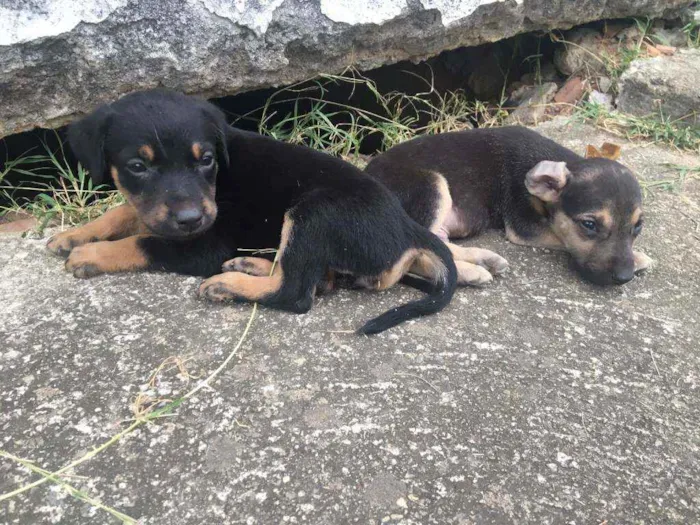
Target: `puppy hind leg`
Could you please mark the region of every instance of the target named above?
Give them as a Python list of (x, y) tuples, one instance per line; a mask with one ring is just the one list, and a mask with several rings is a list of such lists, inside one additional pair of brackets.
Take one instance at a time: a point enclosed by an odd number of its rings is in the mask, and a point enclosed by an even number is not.
[(494, 275), (500, 275), (508, 269), (508, 262), (504, 258), (492, 251), (480, 248), (472, 247), (464, 247), (451, 243), (447, 244), (456, 261), (462, 261), (473, 265), (477, 265), (487, 270)]
[[(464, 261), (459, 260), (455, 260), (455, 264), (458, 272), (458, 285), (481, 286), (487, 284), (493, 280), (491, 273), (481, 266)], [(408, 271), (412, 274), (418, 275), (432, 281), (436, 280), (440, 270), (428, 256), (424, 255), (419, 255), (414, 262)]]
[(254, 276), (269, 276), (272, 272), (273, 262), (263, 258), (243, 256), (226, 261), (222, 266), (222, 272), (239, 272)]

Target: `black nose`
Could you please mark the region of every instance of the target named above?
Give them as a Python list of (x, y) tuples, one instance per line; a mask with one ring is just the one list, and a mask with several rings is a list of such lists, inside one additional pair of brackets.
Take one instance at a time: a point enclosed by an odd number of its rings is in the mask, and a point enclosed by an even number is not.
[(178, 211), (175, 214), (175, 220), (180, 228), (187, 231), (192, 231), (198, 228), (202, 224), (203, 218), (202, 211), (197, 208), (186, 208)]
[(621, 269), (613, 271), (613, 279), (614, 283), (618, 284), (622, 284), (626, 283), (630, 281), (634, 278), (635, 274), (634, 272), (634, 268), (627, 268), (625, 269)]

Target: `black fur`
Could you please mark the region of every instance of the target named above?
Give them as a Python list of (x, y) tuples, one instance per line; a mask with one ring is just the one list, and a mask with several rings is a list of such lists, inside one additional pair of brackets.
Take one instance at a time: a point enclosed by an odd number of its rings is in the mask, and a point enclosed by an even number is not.
[[(472, 130), (420, 137), (396, 146), (372, 160), (365, 171), (378, 178), (395, 193), (410, 216), (424, 226), (431, 227), (434, 221), (438, 197), (434, 174), (439, 173), (447, 181), (453, 202), (453, 212), (465, 228), (453, 237), (466, 237), (478, 234), (490, 227), (507, 227), (525, 241), (534, 241), (550, 228), (553, 217), (560, 212), (576, 221), (582, 214), (607, 208), (613, 220), (613, 227), (599, 232), (592, 239), (586, 232), (576, 230), (575, 236), (596, 241), (593, 249), (583, 254), (566, 245), (581, 275), (588, 280), (601, 284), (624, 282), (633, 276), (632, 244), (642, 225), (628, 223), (634, 211), (641, 206), (641, 191), (635, 176), (620, 163), (605, 159), (586, 159), (529, 129), (515, 126), (511, 127)], [(541, 161), (564, 162), (571, 174), (557, 201), (553, 203), (541, 202), (536, 206), (525, 184), (526, 174)]]
[[(208, 277), (221, 271), (222, 263), (238, 254), (237, 249), (277, 247), (285, 214), (293, 221), (291, 239), (279, 263), (285, 275), (281, 288), (258, 301), (263, 305), (295, 312), (306, 312), (311, 307), (315, 290), (329, 270), (359, 276), (377, 276), (391, 267), (408, 250), (413, 248), (435, 253), (445, 268), (444, 275), (426, 297), (399, 307), (367, 323), (359, 332), (367, 334), (380, 332), (408, 319), (437, 312), (449, 303), (456, 287), (456, 269), (450, 253), (439, 239), (408, 217), (395, 196), (378, 181), (346, 162), (317, 151), (228, 127), (221, 112), (210, 104), (169, 91), (157, 90), (131, 94), (72, 125), (69, 134), (71, 147), (98, 183), (114, 170), (116, 183), (152, 234), (139, 239), (138, 244), (148, 261), (147, 268)], [(181, 214), (202, 214), (202, 222), (183, 230)], [(193, 144), (198, 144), (203, 156), (211, 153), (217, 157), (212, 167), (192, 153)], [(152, 162), (143, 153), (143, 145), (150, 145), (156, 156)], [(207, 211), (206, 201), (215, 199), (216, 209)]]

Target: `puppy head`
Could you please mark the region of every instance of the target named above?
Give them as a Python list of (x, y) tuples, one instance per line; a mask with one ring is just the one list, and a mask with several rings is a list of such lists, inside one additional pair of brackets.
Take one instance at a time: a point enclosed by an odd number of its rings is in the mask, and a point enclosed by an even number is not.
[(188, 238), (202, 233), (214, 223), (217, 213), (215, 198), (217, 173), (220, 167), (228, 168), (229, 160), (226, 141), (227, 125), (223, 114), (209, 103), (180, 94), (163, 90), (155, 90), (130, 94), (111, 104), (103, 106), (70, 127), (68, 135), (71, 148), (82, 165), (88, 169), (94, 182), (99, 184), (110, 178), (137, 212), (143, 223), (157, 235), (172, 238)]
[(570, 163), (542, 161), (526, 174), (526, 188), (549, 218), (552, 230), (572, 256), (575, 267), (584, 278), (597, 284), (622, 284), (631, 280), (635, 276), (634, 267), (633, 243), (641, 231), (643, 222), (640, 187), (632, 172), (617, 162), (602, 158), (591, 158)]

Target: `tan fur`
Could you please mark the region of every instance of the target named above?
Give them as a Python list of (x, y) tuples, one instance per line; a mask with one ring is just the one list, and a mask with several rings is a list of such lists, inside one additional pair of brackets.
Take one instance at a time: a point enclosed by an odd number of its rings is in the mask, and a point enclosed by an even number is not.
[(634, 211), (631, 216), (631, 223), (632, 225), (636, 225), (642, 217), (642, 213), (643, 213), (642, 209), (638, 207)]
[[(469, 262), (459, 260), (455, 260), (458, 274), (458, 285), (480, 286), (493, 280), (491, 273), (483, 267)], [(414, 274), (436, 281), (445, 272), (445, 268), (439, 259), (429, 257), (427, 253), (422, 253), (415, 260), (409, 271)]]
[(613, 224), (613, 217), (611, 212), (609, 208), (605, 208), (594, 214), (597, 221), (605, 226), (605, 228), (611, 228)]
[[(283, 264), (283, 254), (291, 239), (291, 234), (293, 227), (293, 220), (285, 214), (278, 251), (278, 264), (276, 264), (272, 275), (261, 276), (231, 271), (213, 276), (202, 283), (199, 288), (199, 295), (213, 301), (223, 301), (236, 298), (241, 298), (250, 301), (256, 301), (278, 291), (282, 285), (284, 277)], [(236, 266), (236, 258), (224, 263), (224, 268)]]
[[(116, 187), (129, 203), (136, 209), (143, 223), (152, 225), (165, 222), (168, 217), (169, 211), (166, 205), (163, 203), (153, 207), (150, 207), (144, 210), (141, 199), (125, 190), (121, 184), (119, 178), (119, 174), (117, 168), (112, 166), (110, 170), (112, 177)], [(209, 201), (205, 200), (205, 207)]]
[(489, 250), (473, 247), (463, 247), (453, 243), (446, 243), (451, 252), (455, 261), (462, 261), (483, 267), (492, 274), (498, 275), (504, 272), (508, 269), (508, 263), (503, 257)]
[(135, 210), (129, 203), (110, 210), (97, 219), (87, 224), (58, 234), (50, 238), (46, 246), (52, 253), (66, 253), (78, 246), (93, 242), (119, 239), (140, 233), (144, 233), (148, 230), (139, 219)]
[[(384, 290), (390, 288), (400, 280), (407, 272), (419, 254), (419, 251), (415, 249), (408, 249), (391, 268), (381, 273), (378, 278), (376, 288), (378, 290)], [(432, 252), (423, 252), (429, 258)]]
[(635, 251), (633, 252), (634, 260), (634, 268), (635, 272), (650, 269), (653, 265), (653, 260), (644, 253)]
[(193, 143), (191, 149), (193, 157), (197, 160), (200, 160), (202, 153), (202, 149), (200, 144), (198, 143)]
[(430, 172), (434, 179), (435, 187), (439, 195), (436, 209), (434, 223), (428, 228), (435, 234), (442, 238), (448, 237), (450, 233), (446, 224), (448, 216), (452, 210), (453, 202), (447, 181), (444, 176), (437, 172)]
[(587, 259), (589, 253), (595, 248), (596, 244), (594, 240), (583, 238), (578, 232), (579, 226), (569, 217), (565, 213), (560, 211), (555, 213), (552, 222), (552, 228), (556, 236), (566, 248), (570, 252), (581, 259)]
[(137, 235), (114, 241), (104, 241), (86, 244), (73, 249), (66, 262), (65, 268), (77, 277), (89, 277), (103, 273), (113, 273), (147, 268), (148, 260), (138, 245), (138, 241), (144, 235)]
[(141, 157), (149, 161), (153, 161), (155, 157), (155, 154), (153, 148), (149, 145), (143, 145), (138, 149), (138, 153), (142, 156)]
[(563, 243), (551, 230), (547, 230), (539, 236), (531, 239), (526, 239), (519, 237), (512, 228), (506, 225), (506, 238), (514, 244), (525, 246), (529, 246), (559, 250), (566, 250), (566, 247)]
[(254, 257), (237, 257), (224, 263), (222, 270), (225, 272), (240, 272), (255, 276), (269, 276), (271, 273), (273, 264), (270, 260)]

